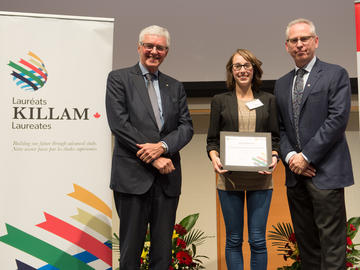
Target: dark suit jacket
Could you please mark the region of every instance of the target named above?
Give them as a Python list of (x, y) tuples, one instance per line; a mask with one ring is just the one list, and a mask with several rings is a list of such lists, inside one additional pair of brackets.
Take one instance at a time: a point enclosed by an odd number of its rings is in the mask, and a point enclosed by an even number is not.
[[(106, 103), (108, 122), (115, 139), (112, 164), (110, 187), (115, 191), (132, 194), (142, 194), (149, 190), (157, 177), (165, 193), (169, 196), (178, 196), (181, 191), (181, 171), (179, 150), (191, 140), (193, 133), (192, 123), (188, 109), (185, 92), (182, 84), (176, 80), (160, 72), (158, 76), (164, 119), (163, 129), (159, 132), (144, 79), (138, 64), (134, 66), (110, 72), (107, 82)], [(171, 174), (162, 175), (150, 164), (145, 163), (135, 156), (139, 149), (135, 144), (156, 143), (163, 140), (168, 146), (168, 152), (166, 156), (172, 160), (175, 169)]]
[[(310, 73), (304, 89), (299, 118), (299, 132), (302, 149), (297, 149), (295, 130), (293, 124), (292, 97), (292, 87), (295, 74), (294, 70), (279, 79), (275, 85), (275, 92), (279, 115), (280, 137), (280, 150), (283, 160), (290, 151), (302, 152), (309, 160), (316, 170), (316, 176), (312, 178), (315, 185), (321, 189), (333, 189), (345, 187), (353, 184), (353, 177), (351, 161), (345, 133), (350, 111), (351, 91), (350, 82), (346, 70), (339, 66), (326, 63), (317, 59)], [(295, 185), (297, 181), (304, 178), (293, 174), (284, 161), (286, 169), (286, 185), (291, 187)]]
[[(235, 91), (233, 91), (213, 96), (211, 107), (210, 122), (207, 139), (207, 150), (208, 154), (211, 150), (215, 150), (220, 154), (220, 131), (232, 131), (237, 132), (239, 128), (238, 115), (238, 108), (237, 99)], [(255, 99), (259, 99), (264, 105), (255, 109), (256, 111), (256, 121), (255, 132), (271, 132), (272, 136), (272, 149), (279, 152), (279, 132), (276, 107), (275, 97), (268, 93), (261, 91), (254, 91), (253, 94)]]

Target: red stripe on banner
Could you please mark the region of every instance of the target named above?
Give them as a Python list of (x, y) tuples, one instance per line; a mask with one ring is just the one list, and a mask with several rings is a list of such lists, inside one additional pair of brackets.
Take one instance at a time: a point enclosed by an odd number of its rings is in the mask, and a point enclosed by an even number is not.
[(35, 71), (45, 79), (45, 81), (47, 80), (47, 76), (40, 70), (36, 67), (28, 62), (22, 59), (20, 59), (20, 63), (30, 68)]
[(69, 224), (45, 212), (44, 213), (46, 221), (35, 226), (37, 226), (58, 236), (69, 241), (74, 244), (82, 248), (95, 256), (103, 261), (109, 265), (112, 265), (112, 250), (107, 246), (92, 236)]
[(360, 3), (355, 3), (355, 16), (356, 32), (357, 49), (358, 53), (360, 50)]

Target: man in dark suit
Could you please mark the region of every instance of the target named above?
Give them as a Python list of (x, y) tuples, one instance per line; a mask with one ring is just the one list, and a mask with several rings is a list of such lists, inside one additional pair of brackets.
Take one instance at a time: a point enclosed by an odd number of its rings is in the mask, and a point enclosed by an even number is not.
[(275, 90), (279, 115), (280, 139), (280, 151), (286, 170), (286, 180), (288, 200), (296, 238), (299, 245), (302, 269), (309, 270), (345, 270), (346, 248), (346, 215), (344, 197), (344, 187), (353, 185), (353, 177), (351, 161), (345, 133), (350, 111), (351, 90), (348, 75), (344, 68), (320, 61), (315, 55), (319, 40), (312, 22), (305, 19), (298, 19), (289, 23), (286, 32), (287, 39), (285, 43), (286, 49), (294, 60), (296, 68), (276, 81)]
[(181, 172), (179, 151), (191, 140), (193, 133), (192, 123), (188, 109), (185, 92), (182, 84), (157, 70), (168, 53), (170, 42), (169, 34), (166, 29), (158, 26), (149, 26), (141, 31), (139, 36), (138, 51), (140, 61), (135, 66), (113, 71), (109, 74), (107, 83), (106, 106), (109, 125), (114, 136), (115, 142), (113, 155), (110, 187), (114, 192), (115, 203), (120, 220), (120, 270), (134, 270), (140, 268), (140, 258), (148, 225), (150, 225), (151, 244), (150, 259), (150, 268), (154, 270), (167, 270), (171, 261), (171, 243), (177, 206), (181, 189)]

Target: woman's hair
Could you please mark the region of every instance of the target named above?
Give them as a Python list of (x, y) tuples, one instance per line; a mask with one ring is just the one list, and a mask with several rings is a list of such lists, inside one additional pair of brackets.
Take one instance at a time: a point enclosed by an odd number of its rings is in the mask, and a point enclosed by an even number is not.
[(252, 90), (258, 91), (261, 84), (262, 83), (261, 78), (263, 71), (261, 68), (262, 62), (253, 55), (249, 50), (243, 49), (237, 49), (233, 54), (228, 61), (226, 65), (226, 83), (228, 90), (234, 90), (236, 85), (235, 78), (234, 80), (232, 69), (233, 60), (234, 56), (238, 54), (239, 55), (252, 64), (253, 69)]

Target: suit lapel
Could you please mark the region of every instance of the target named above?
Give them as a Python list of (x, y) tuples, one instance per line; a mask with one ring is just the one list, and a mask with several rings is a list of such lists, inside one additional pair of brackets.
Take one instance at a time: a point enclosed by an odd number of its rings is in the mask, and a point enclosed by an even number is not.
[[(265, 104), (255, 109), (256, 116), (255, 131), (261, 130), (261, 126), (263, 122), (264, 116), (264, 110)], [(259, 99), (260, 101), (260, 92), (256, 91), (253, 91), (254, 100)], [(260, 102), (264, 103), (263, 101)]]
[(233, 90), (228, 96), (227, 101), (225, 106), (230, 109), (230, 117), (232, 124), (232, 125), (237, 132), (239, 130), (238, 121), (238, 105), (237, 98), (235, 90)]
[(292, 95), (292, 91), (294, 80), (295, 74), (295, 70), (293, 70), (289, 73), (288, 80), (287, 85), (288, 85), (286, 89), (287, 89), (284, 94), (286, 95), (285, 98), (286, 103), (287, 101), (288, 106), (289, 114), (292, 125), (294, 124), (293, 121), (293, 108)]
[(300, 108), (300, 113), (309, 95), (314, 88), (314, 87), (316, 83), (320, 77), (320, 73), (321, 69), (320, 60), (317, 59), (317, 60), (310, 73), (307, 81), (305, 85), (301, 103)]
[(171, 110), (170, 94), (170, 86), (168, 82), (159, 70), (158, 75), (159, 87), (160, 91), (162, 107), (162, 110), (164, 122), (164, 126), (165, 126), (168, 114), (168, 110)]
[(149, 114), (155, 125), (157, 125), (154, 113), (152, 107), (148, 92), (146, 86), (145, 81), (139, 66), (136, 64), (133, 69), (132, 72), (133, 79), (134, 85), (134, 89), (138, 94)]

